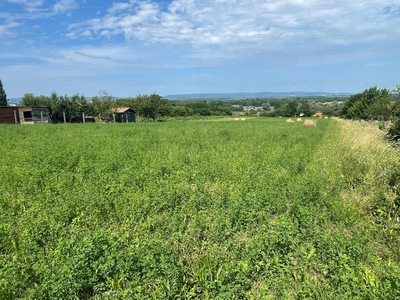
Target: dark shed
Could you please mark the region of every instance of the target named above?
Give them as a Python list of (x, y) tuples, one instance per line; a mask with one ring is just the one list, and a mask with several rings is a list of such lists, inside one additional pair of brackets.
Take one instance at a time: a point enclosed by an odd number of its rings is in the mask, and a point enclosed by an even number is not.
[(5, 124), (33, 124), (52, 123), (48, 115), (47, 107), (19, 107), (15, 106), (13, 107), (0, 107), (0, 123)]
[(0, 107), (0, 124), (16, 124), (20, 123), (18, 109), (18, 107)]
[(115, 122), (121, 122), (119, 123), (130, 122), (135, 122), (135, 111), (128, 107), (124, 107), (122, 108), (117, 108), (113, 110), (114, 118)]

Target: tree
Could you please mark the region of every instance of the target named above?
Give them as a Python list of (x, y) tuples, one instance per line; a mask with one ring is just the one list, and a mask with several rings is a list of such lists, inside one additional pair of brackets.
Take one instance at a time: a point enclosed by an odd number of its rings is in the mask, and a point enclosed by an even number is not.
[(183, 116), (187, 116), (189, 112), (188, 111), (184, 106), (173, 105), (171, 111), (171, 115), (175, 117)]
[(50, 107), (50, 102), (49, 97), (43, 95), (37, 96), (36, 96), (32, 93), (26, 93), (22, 98), (21, 105), (24, 106), (35, 106)]
[(264, 103), (262, 105), (262, 109), (266, 111), (270, 111), (271, 110), (271, 106), (269, 102)]
[(159, 95), (154, 93), (150, 95), (137, 95), (135, 99), (135, 109), (140, 115), (144, 117), (144, 121), (149, 121), (151, 118), (154, 122), (158, 117), (168, 115), (170, 112), (170, 104)]
[(282, 116), (287, 117), (292, 117), (296, 116), (297, 112), (298, 104), (298, 102), (294, 100), (291, 100), (286, 103), (280, 108)]
[(330, 106), (332, 105), (320, 105), (318, 110), (325, 116), (332, 116), (334, 115), (334, 111), (332, 107)]
[[(113, 97), (105, 91), (103, 90), (104, 91), (100, 91), (99, 96), (96, 96), (92, 98), (92, 103), (96, 114), (100, 114), (100, 118), (110, 119), (112, 115), (112, 111), (115, 105), (118, 105), (113, 101)], [(129, 105), (124, 105), (124, 104), (120, 106), (131, 106)]]
[(302, 114), (306, 117), (308, 117), (312, 115), (311, 107), (309, 103), (305, 102), (303, 103), (302, 103), (300, 107), (298, 109), (298, 113), (299, 115)]
[(3, 86), (1, 80), (0, 81), (0, 106), (7, 106), (7, 96), (3, 88)]
[(347, 102), (345, 103), (340, 116), (350, 119), (376, 120), (383, 121), (389, 120), (391, 115), (392, 107), (392, 96), (389, 90), (385, 88), (379, 89), (375, 86), (360, 93), (351, 96)]
[(394, 88), (393, 93), (397, 94), (397, 98), (392, 108), (392, 124), (387, 130), (387, 137), (391, 140), (395, 141), (396, 142), (400, 141), (400, 85), (397, 85), (395, 90)]

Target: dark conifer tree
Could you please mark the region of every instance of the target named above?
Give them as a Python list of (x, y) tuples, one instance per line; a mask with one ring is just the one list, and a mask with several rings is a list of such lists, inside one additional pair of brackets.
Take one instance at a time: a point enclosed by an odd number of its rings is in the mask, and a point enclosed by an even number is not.
[(0, 107), (3, 106), (7, 106), (7, 96), (3, 88), (3, 86), (0, 78)]

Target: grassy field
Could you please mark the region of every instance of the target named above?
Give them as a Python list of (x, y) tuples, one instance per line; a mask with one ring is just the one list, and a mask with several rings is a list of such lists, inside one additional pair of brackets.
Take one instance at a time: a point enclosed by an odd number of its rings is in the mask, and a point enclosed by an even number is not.
[(29, 126), (0, 126), (0, 299), (305, 299), (400, 299), (400, 237), (399, 227), (400, 181), (400, 156), (383, 143), (383, 135), (375, 126), (329, 119), (318, 120), (316, 128), (306, 128), (299, 122), (287, 124), (283, 118), (255, 118), (241, 122), (228, 118), (212, 121), (112, 124), (73, 124)]

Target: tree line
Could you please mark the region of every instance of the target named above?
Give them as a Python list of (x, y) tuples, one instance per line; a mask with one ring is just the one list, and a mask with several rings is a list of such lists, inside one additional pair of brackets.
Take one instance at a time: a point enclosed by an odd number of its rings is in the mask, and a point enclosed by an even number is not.
[[(257, 99), (229, 100), (206, 100), (202, 99), (174, 101), (166, 99), (155, 93), (148, 95), (138, 95), (134, 97), (116, 98), (109, 94), (105, 91), (101, 91), (98, 96), (88, 98), (80, 94), (75, 94), (71, 96), (65, 95), (59, 95), (55, 92), (51, 92), (50, 96), (36, 95), (32, 93), (28, 93), (24, 95), (20, 104), (24, 106), (42, 106), (48, 108), (49, 115), (53, 122), (63, 122), (64, 116), (67, 122), (71, 122), (75, 118), (82, 116), (83, 113), (88, 116), (100, 117), (101, 120), (106, 121), (112, 120), (113, 109), (120, 107), (130, 107), (140, 116), (143, 121), (155, 120), (165, 117), (212, 116), (226, 116), (234, 114), (256, 115), (273, 117), (275, 116), (292, 117), (301, 113), (306, 116), (312, 116), (316, 111), (320, 111), (327, 115), (337, 115), (341, 108), (342, 102), (335, 102), (324, 103), (300, 97), (294, 99), (288, 98)], [(249, 105), (242, 105), (254, 103), (259, 106)]]
[(116, 99), (103, 90), (99, 95), (91, 98), (90, 100), (83, 95), (75, 94), (71, 96), (65, 95), (59, 95), (53, 91), (50, 96), (46, 96), (42, 95), (38, 96), (30, 93), (24, 95), (20, 104), (23, 106), (42, 106), (48, 108), (49, 115), (54, 123), (64, 122), (64, 115), (67, 122), (71, 122), (75, 118), (82, 116), (83, 112), (87, 116), (99, 117), (101, 121), (111, 121), (114, 109), (118, 107), (131, 107), (138, 115), (143, 117), (143, 120), (155, 120), (160, 117), (168, 115), (169, 103), (160, 96), (154, 93), (150, 95), (138, 95), (135, 97)]
[(135, 97), (115, 98), (105, 91), (101, 91), (98, 96), (88, 98), (83, 95), (75, 94), (71, 96), (65, 95), (59, 95), (53, 91), (50, 96), (36, 95), (29, 93), (25, 94), (22, 99), (20, 105), (25, 106), (42, 106), (48, 108), (50, 118), (56, 123), (63, 122), (64, 116), (67, 122), (71, 122), (74, 118), (82, 116), (82, 112), (87, 116), (99, 117), (102, 121), (108, 121), (112, 120), (113, 110), (119, 107), (131, 107), (143, 121), (155, 121), (160, 118), (168, 116), (173, 117), (200, 116), (223, 115), (230, 115), (232, 106), (231, 104), (220, 101), (214, 101), (210, 102), (204, 101), (197, 101), (185, 103), (174, 102), (163, 98), (156, 93), (149, 95), (136, 95)]

